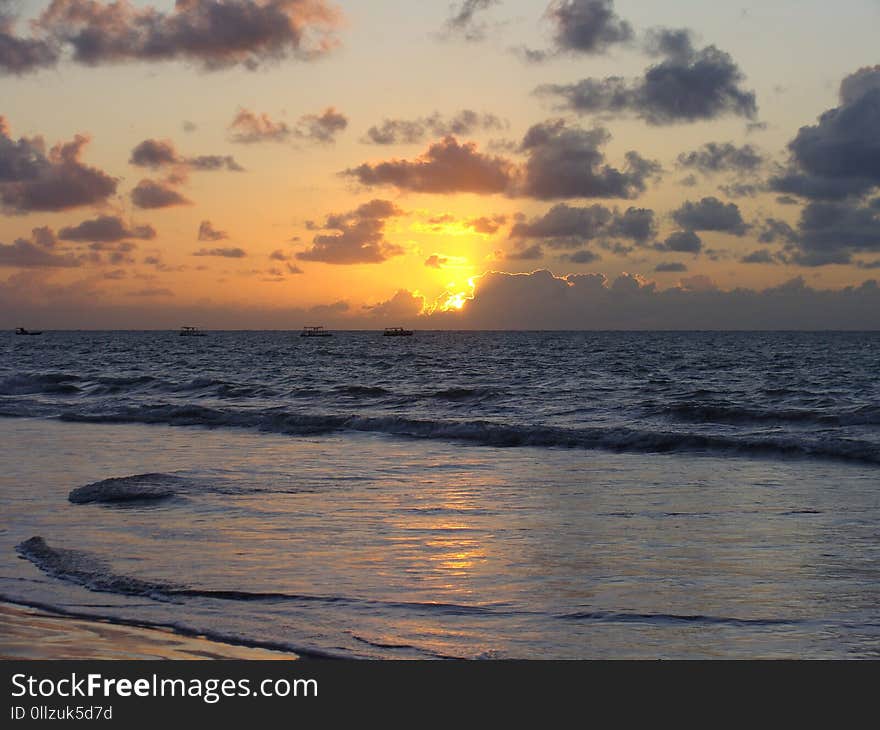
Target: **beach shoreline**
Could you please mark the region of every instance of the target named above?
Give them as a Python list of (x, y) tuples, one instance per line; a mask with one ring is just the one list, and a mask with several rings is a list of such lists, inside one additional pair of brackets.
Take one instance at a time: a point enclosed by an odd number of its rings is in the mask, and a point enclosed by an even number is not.
[(125, 624), (94, 618), (67, 615), (16, 603), (0, 602), (0, 660), (210, 660), (219, 659), (292, 660), (300, 658), (295, 654), (269, 649), (232, 644), (197, 635), (190, 636), (169, 628), (140, 626)]

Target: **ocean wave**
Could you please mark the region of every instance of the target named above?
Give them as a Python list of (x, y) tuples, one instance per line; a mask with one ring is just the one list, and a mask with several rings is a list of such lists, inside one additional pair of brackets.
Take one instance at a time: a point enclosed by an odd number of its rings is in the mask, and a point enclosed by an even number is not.
[(349, 596), (296, 594), (283, 592), (201, 588), (163, 581), (147, 580), (113, 572), (105, 560), (88, 552), (72, 549), (52, 548), (41, 536), (34, 536), (16, 546), (16, 551), (45, 573), (55, 578), (79, 585), (93, 591), (129, 596), (146, 597), (162, 601), (184, 598), (197, 598), (236, 602), (285, 602), (339, 604), (371, 608), (400, 609), (432, 615), (506, 615), (523, 612), (511, 610), (507, 605), (470, 605), (438, 602), (392, 601)]
[(76, 394), (82, 391), (76, 383), (81, 380), (78, 376), (70, 374), (57, 372), (51, 373), (21, 373), (8, 376), (0, 380), (0, 395), (7, 396), (43, 394), (58, 395)]
[(841, 426), (864, 425), (880, 425), (880, 407), (866, 405), (834, 413), (824, 410), (783, 408), (765, 409), (719, 403), (680, 403), (652, 409), (654, 413), (660, 413), (682, 421), (738, 424), (759, 423), (811, 423)]
[(429, 394), (430, 398), (441, 400), (457, 402), (463, 401), (468, 402), (478, 402), (489, 399), (506, 396), (506, 392), (497, 388), (487, 387), (454, 387), (433, 392)]
[(41, 536), (34, 536), (16, 546), (16, 551), (50, 576), (80, 585), (92, 591), (132, 596), (142, 596), (161, 599), (174, 593), (180, 587), (169, 583), (143, 580), (138, 578), (113, 573), (104, 560), (84, 551), (55, 548), (50, 547)]
[(606, 622), (615, 623), (644, 623), (723, 625), (736, 626), (773, 626), (798, 624), (802, 621), (791, 619), (737, 618), (695, 614), (645, 613), (605, 611), (590, 611), (565, 614), (556, 617), (561, 620)]
[(187, 482), (180, 477), (162, 473), (148, 473), (121, 477), (110, 478), (73, 489), (68, 496), (69, 501), (76, 504), (93, 503), (113, 503), (139, 501), (152, 501), (169, 498), (179, 493)]
[(471, 421), (419, 419), (405, 417), (294, 413), (281, 408), (262, 410), (227, 409), (193, 405), (152, 404), (118, 406), (113, 410), (66, 410), (60, 416), (61, 420), (102, 423), (138, 423), (189, 426), (247, 428), (288, 435), (310, 435), (344, 431), (371, 432), (411, 438), (448, 440), (497, 447), (544, 447), (594, 449), (625, 453), (689, 453), (693, 454), (777, 457), (806, 457), (880, 465), (880, 445), (860, 439), (798, 434), (780, 435), (731, 435), (673, 431), (640, 430), (628, 427), (566, 427), (506, 424), (481, 420)]

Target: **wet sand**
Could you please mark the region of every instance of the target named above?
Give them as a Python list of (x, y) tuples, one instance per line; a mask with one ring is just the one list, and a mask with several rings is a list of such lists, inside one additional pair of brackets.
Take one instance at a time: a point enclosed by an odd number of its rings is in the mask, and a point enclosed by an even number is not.
[(43, 610), (7, 603), (0, 603), (0, 660), (75, 660), (206, 659), (290, 660), (299, 658), (294, 654), (258, 648), (245, 647), (219, 642), (202, 637), (190, 637), (165, 629), (130, 626), (51, 613)]

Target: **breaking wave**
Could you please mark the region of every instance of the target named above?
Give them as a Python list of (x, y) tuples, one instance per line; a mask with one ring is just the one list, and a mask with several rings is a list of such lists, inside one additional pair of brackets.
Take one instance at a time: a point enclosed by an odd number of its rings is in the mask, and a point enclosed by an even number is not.
[(284, 409), (252, 410), (216, 408), (196, 405), (154, 404), (118, 407), (111, 411), (68, 410), (60, 415), (61, 420), (100, 423), (136, 423), (217, 428), (248, 428), (288, 435), (324, 434), (339, 431), (368, 432), (423, 439), (441, 439), (495, 447), (550, 447), (634, 453), (681, 453), (721, 455), (818, 458), (880, 465), (880, 445), (860, 439), (796, 434), (782, 435), (730, 435), (675, 431), (642, 430), (626, 427), (600, 427), (572, 428), (538, 425), (511, 425), (487, 421), (418, 419), (396, 416), (329, 415), (294, 413)]

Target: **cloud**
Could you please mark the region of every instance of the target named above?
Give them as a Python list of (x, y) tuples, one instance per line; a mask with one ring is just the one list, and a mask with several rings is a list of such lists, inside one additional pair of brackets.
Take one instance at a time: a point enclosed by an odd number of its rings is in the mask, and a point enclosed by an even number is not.
[(403, 211), (389, 200), (374, 199), (349, 212), (328, 215), (319, 229), (333, 232), (314, 235), (312, 247), (295, 255), (298, 260), (315, 261), (331, 264), (349, 264), (380, 263), (391, 257), (402, 254), (404, 249), (385, 240), (385, 225), (389, 218), (403, 215)]
[(322, 144), (329, 144), (335, 142), (335, 137), (348, 127), (348, 118), (333, 107), (328, 107), (319, 115), (306, 115), (300, 118), (297, 127), (294, 131), (298, 138)]
[(818, 201), (809, 203), (802, 211), (798, 225), (795, 258), (797, 264), (813, 266), (840, 263), (849, 263), (854, 253), (880, 253), (880, 211), (875, 207), (855, 203)]
[(156, 231), (152, 226), (148, 225), (129, 227), (118, 216), (101, 216), (94, 219), (85, 221), (75, 226), (63, 227), (58, 235), (61, 240), (80, 242), (115, 242), (132, 238), (144, 240), (150, 240), (156, 237)]
[(656, 245), (657, 250), (692, 253), (697, 254), (701, 251), (703, 246), (702, 241), (698, 235), (692, 231), (679, 231), (671, 233), (663, 242)]
[(192, 256), (205, 257), (241, 258), (247, 257), (247, 252), (241, 248), (235, 247), (228, 248), (219, 248), (207, 249), (203, 248), (193, 253)]
[(59, 57), (59, 50), (56, 44), (49, 40), (41, 38), (27, 38), (17, 35), (16, 30), (17, 17), (10, 4), (4, 0), (0, 5), (0, 74), (5, 73), (19, 75), (56, 65)]
[(597, 254), (589, 250), (580, 250), (566, 257), (571, 263), (585, 264), (592, 263), (602, 258)]
[(126, 296), (133, 297), (144, 297), (148, 298), (159, 297), (169, 297), (174, 296), (174, 292), (167, 288), (154, 287), (156, 288), (147, 288), (126, 292)]
[(10, 244), (0, 243), (0, 267), (45, 268), (63, 268), (76, 267), (82, 264), (81, 258), (68, 253), (58, 253), (53, 250), (56, 244), (55, 236), (50, 229), (44, 227), (33, 229), (30, 239), (19, 238)]
[(265, 113), (258, 114), (246, 109), (240, 109), (228, 128), (231, 132), (230, 141), (241, 144), (253, 144), (269, 142), (281, 143), (293, 140), (303, 140), (311, 143), (328, 144), (335, 142), (336, 136), (348, 127), (348, 118), (333, 107), (329, 107), (319, 114), (309, 114), (301, 116), (292, 128), (284, 122), (274, 121)]
[(500, 0), (462, 0), (461, 4), (451, 5), (450, 14), (444, 25), (444, 37), (457, 37), (470, 42), (482, 41), (486, 35), (486, 24), (477, 18), (478, 16), (493, 6), (498, 4)]
[(880, 126), (880, 65), (861, 69), (843, 79), (839, 89), (839, 106), (828, 110), (821, 115), (815, 125), (801, 127), (794, 139), (788, 145), (790, 156), (788, 167), (772, 177), (769, 183), (774, 190), (814, 200), (841, 200), (864, 195), (880, 184), (880, 135), (876, 134)]
[(427, 318), (426, 327), (451, 327), (473, 329), (594, 329), (659, 330), (726, 329), (743, 330), (766, 329), (876, 329), (880, 307), (880, 288), (874, 280), (839, 290), (820, 290), (811, 288), (800, 278), (760, 291), (749, 289), (721, 290), (704, 276), (686, 277), (675, 287), (659, 291), (655, 283), (633, 274), (624, 274), (612, 280), (595, 273), (554, 276), (550, 271), (540, 270), (527, 274), (489, 272), (475, 279), (473, 296), (460, 312), (438, 312)]
[(172, 141), (168, 140), (147, 139), (141, 142), (133, 149), (129, 159), (129, 163), (136, 166), (157, 169), (169, 166), (184, 168), (180, 173), (185, 174), (185, 170), (212, 171), (224, 169), (240, 173), (244, 168), (236, 162), (232, 156), (214, 155), (207, 155), (192, 157), (185, 157), (178, 153)]
[(600, 239), (604, 241), (611, 238), (624, 238), (639, 243), (645, 243), (656, 236), (656, 224), (654, 210), (631, 207), (623, 212), (597, 204), (591, 206), (577, 207), (562, 203), (554, 206), (543, 215), (529, 220), (522, 219), (512, 226), (509, 237), (513, 239), (527, 239), (540, 240), (550, 247), (568, 249), (579, 248), (588, 242)]
[(450, 258), (436, 254), (432, 254), (425, 260), (424, 265), (431, 268), (440, 269), (449, 262)]
[(606, 233), (614, 215), (612, 211), (598, 203), (588, 207), (573, 207), (563, 203), (554, 206), (542, 216), (527, 221), (523, 220), (514, 224), (509, 235), (511, 239), (540, 239), (555, 248), (580, 248), (586, 241), (591, 241)]
[(544, 252), (542, 248), (539, 244), (534, 244), (534, 245), (509, 251), (505, 256), (506, 260), (517, 261), (521, 260), (523, 261), (538, 260), (544, 258)]
[(464, 224), (478, 233), (486, 235), (492, 235), (498, 232), (501, 227), (506, 223), (507, 219), (506, 215), (496, 215), (491, 217), (487, 216), (483, 216), (467, 220)]
[(265, 113), (257, 114), (246, 109), (240, 109), (236, 116), (230, 124), (228, 129), (232, 130), (231, 141), (244, 144), (250, 144), (264, 142), (284, 142), (290, 137), (292, 130), (283, 122), (275, 122)]
[(142, 179), (131, 192), (131, 199), (135, 206), (145, 209), (152, 209), (192, 204), (193, 203), (168, 184), (170, 183), (146, 179)]
[(556, 48), (560, 51), (592, 54), (603, 53), (612, 45), (630, 41), (634, 36), (632, 26), (615, 14), (612, 0), (557, 0), (549, 5), (547, 14), (556, 26), (554, 40)]
[(775, 254), (766, 249), (758, 249), (743, 256), (739, 259), (740, 263), (749, 264), (764, 264), (771, 265), (781, 263), (777, 253)]
[(740, 87), (745, 77), (729, 54), (712, 45), (696, 50), (689, 31), (660, 29), (649, 34), (648, 51), (664, 59), (649, 67), (641, 78), (629, 80), (616, 76), (601, 78), (587, 78), (572, 84), (545, 84), (535, 89), (538, 95), (558, 98), (561, 108), (583, 114), (634, 115), (652, 125), (666, 125), (716, 119), (728, 115), (754, 118), (757, 112), (755, 94)]
[(65, 50), (74, 62), (89, 66), (128, 62), (189, 61), (208, 71), (238, 66), (253, 70), (265, 64), (289, 58), (311, 60), (323, 55), (336, 45), (334, 34), (341, 17), (325, 0), (177, 0), (172, 9), (166, 11), (149, 6), (139, 7), (129, 0), (107, 3), (96, 0), (54, 0), (33, 23), (34, 36), (24, 37), (11, 35), (11, 25), (0, 20), (0, 68), (18, 73), (56, 65)]
[(688, 201), (672, 213), (673, 220), (680, 226), (689, 231), (713, 231), (729, 233), (738, 236), (742, 236), (748, 231), (749, 227), (742, 219), (738, 206), (733, 203), (724, 204), (715, 197), (705, 197), (697, 202)]
[(532, 126), (524, 137), (521, 148), (528, 157), (523, 169), (520, 194), (543, 200), (574, 198), (634, 198), (646, 189), (648, 180), (658, 175), (661, 169), (658, 163), (647, 160), (634, 151), (626, 152), (626, 163), (621, 170), (606, 163), (604, 153), (599, 149), (609, 141), (610, 135), (604, 128), (598, 127), (588, 130), (570, 127), (562, 120), (552, 120)]
[(602, 127), (589, 130), (568, 126), (564, 120), (556, 119), (531, 126), (517, 149), (528, 158), (520, 165), (507, 158), (481, 153), (474, 142), (461, 143), (452, 135), (432, 144), (422, 155), (410, 160), (400, 159), (364, 164), (341, 172), (366, 186), (392, 185), (403, 191), (447, 194), (465, 192), (480, 194), (502, 193), (514, 197), (528, 197), (545, 200), (573, 198), (633, 198), (645, 190), (648, 180), (660, 174), (660, 165), (632, 151), (625, 154), (626, 164), (621, 170), (606, 163), (601, 147), (609, 141), (610, 135)]
[(685, 272), (689, 269), (684, 263), (678, 262), (660, 262), (655, 267), (654, 271), (660, 273)]
[(381, 125), (370, 127), (361, 142), (374, 145), (414, 144), (422, 142), (430, 135), (436, 137), (445, 137), (451, 135), (463, 136), (482, 131), (494, 131), (506, 129), (507, 124), (497, 116), (489, 113), (479, 113), (469, 109), (465, 109), (446, 119), (437, 112), (430, 116), (412, 120), (396, 119), (384, 119)]
[(680, 154), (677, 159), (680, 167), (684, 168), (695, 169), (704, 174), (712, 174), (722, 172), (746, 173), (755, 171), (763, 164), (764, 158), (753, 146), (748, 144), (738, 147), (732, 143), (720, 143), (710, 142), (695, 150)]
[(424, 309), (425, 301), (423, 296), (405, 289), (399, 289), (390, 299), (373, 305), (365, 306), (371, 315), (382, 318), (391, 319), (408, 320), (418, 316)]
[(513, 185), (516, 170), (513, 163), (501, 157), (488, 155), (479, 152), (475, 143), (459, 143), (452, 135), (430, 145), (427, 151), (413, 160), (393, 159), (385, 162), (367, 163), (345, 170), (342, 174), (351, 177), (364, 186), (392, 185), (401, 190), (426, 193), (448, 193), (467, 192), (486, 194), (505, 192)]
[(24, 214), (37, 211), (54, 212), (103, 204), (116, 192), (117, 180), (97, 168), (84, 164), (80, 158), (90, 139), (87, 135), (77, 135), (69, 142), (56, 144), (47, 152), (41, 137), (12, 139), (6, 118), (0, 115), (0, 203), (7, 213)]
[(199, 241), (216, 241), (226, 239), (229, 237), (226, 232), (215, 229), (209, 220), (203, 220), (200, 224), (197, 237)]

